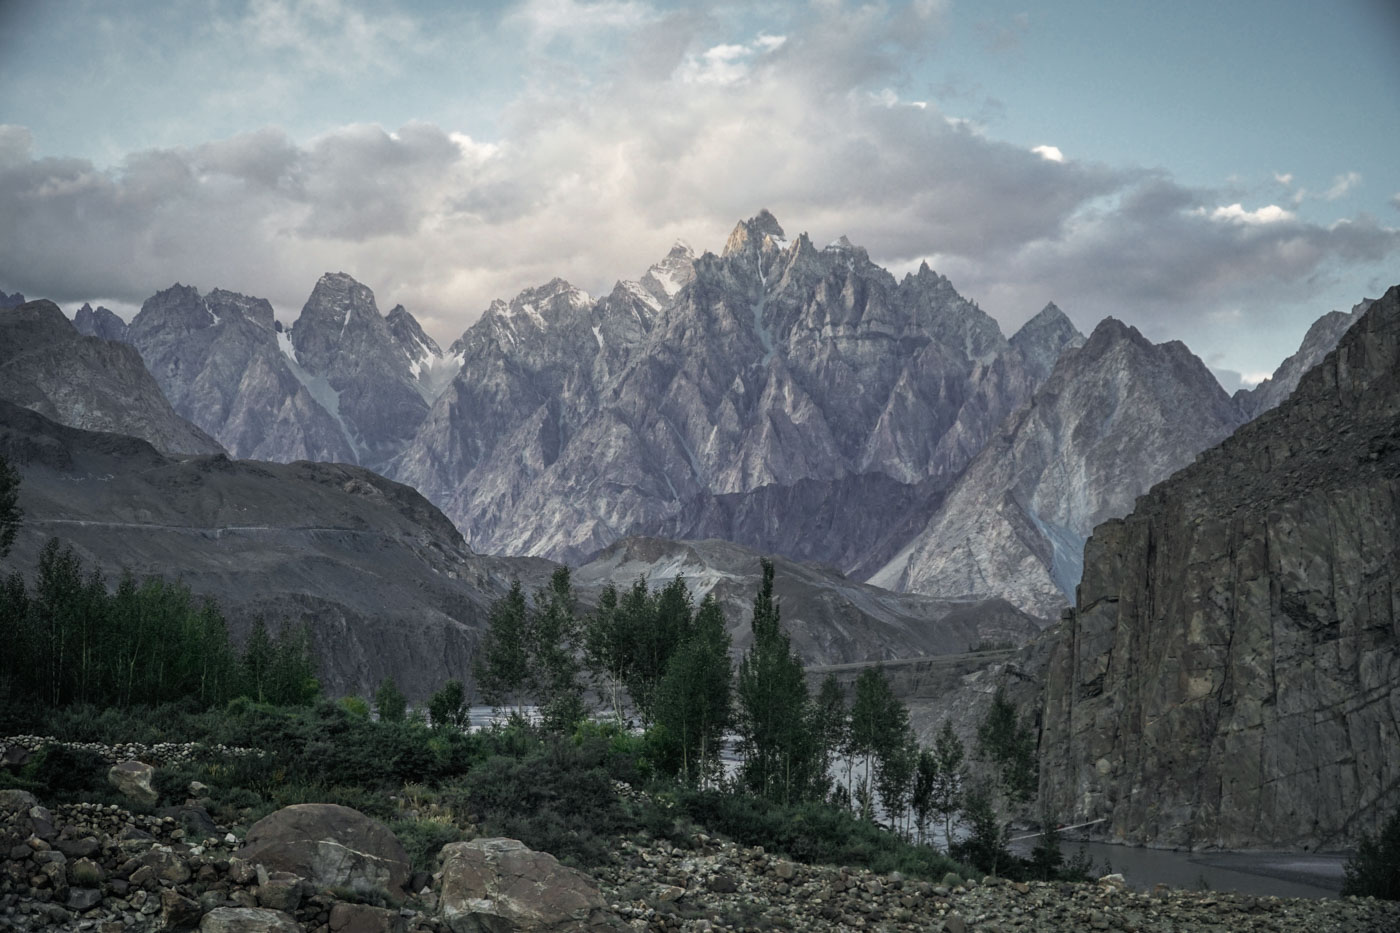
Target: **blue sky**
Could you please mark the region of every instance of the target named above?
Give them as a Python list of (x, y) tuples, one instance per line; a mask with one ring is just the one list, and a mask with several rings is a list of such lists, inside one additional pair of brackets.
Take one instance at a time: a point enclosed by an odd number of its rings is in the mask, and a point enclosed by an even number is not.
[(173, 280), (267, 296), (291, 319), (321, 272), (344, 269), (374, 288), (384, 309), (403, 301), (438, 338), (452, 339), (493, 300), (560, 274), (595, 293), (640, 273), (678, 238), (716, 250), (734, 221), (770, 207), (792, 234), (806, 229), (821, 243), (845, 233), (898, 273), (927, 260), (1010, 330), (1053, 299), (1085, 330), (1110, 313), (1157, 339), (1183, 339), (1232, 386), (1233, 374), (1262, 375), (1293, 350), (1314, 317), (1400, 282), (1400, 15), (1389, 0), (1135, 4), (1103, 2), (719, 3), (553, 0), (487, 4), (363, 3), (352, 0), (205, 0), (185, 2), (0, 2), (0, 213), (0, 286), (66, 305), (99, 300), (126, 313)]

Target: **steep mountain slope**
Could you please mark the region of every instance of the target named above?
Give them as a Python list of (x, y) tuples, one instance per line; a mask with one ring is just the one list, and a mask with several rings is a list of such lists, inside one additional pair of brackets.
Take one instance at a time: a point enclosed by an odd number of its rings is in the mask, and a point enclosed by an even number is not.
[(291, 330), (290, 339), (296, 361), (310, 378), (313, 393), (325, 408), (341, 422), (357, 455), (356, 462), (372, 466), (383, 464), (399, 452), (423, 420), (429, 408), (415, 375), (413, 361), (390, 332), (390, 325), (379, 312), (372, 291), (344, 273), (327, 273), (318, 281)]
[[(1001, 600), (973, 603), (892, 593), (848, 579), (832, 569), (775, 558), (775, 586), (785, 627), (791, 634), (794, 648), (807, 664), (833, 664), (964, 652), (982, 642), (1025, 642), (1039, 631), (1032, 620)], [(574, 573), (575, 582), (593, 592), (610, 580), (623, 589), (642, 576), (656, 589), (680, 574), (697, 602), (711, 592), (724, 608), (736, 656), (751, 644), (750, 617), (754, 595), (761, 580), (760, 554), (741, 546), (717, 540), (679, 542), (645, 537), (630, 537), (614, 543)]]
[(181, 417), (172, 408), (132, 347), (80, 334), (52, 301), (39, 300), (0, 312), (0, 397), (67, 425), (94, 430), (115, 431), (141, 437), (162, 450), (182, 454), (221, 452), (219, 443)]
[(543, 576), (533, 561), (515, 562), (472, 555), (450, 523), (417, 492), (358, 467), (330, 464), (231, 461), (220, 455), (174, 460), (135, 438), (68, 428), (0, 401), (0, 452), (21, 470), (20, 504), (25, 517), (7, 565), (29, 572), (43, 543), (53, 535), (73, 545), (88, 566), (100, 568), (112, 582), (126, 568), (139, 577), (154, 574), (184, 581), (195, 594), (215, 597), (228, 615), (232, 632), (240, 637), (258, 614), (275, 630), (284, 622), (310, 624), (314, 645), (324, 662), (325, 687), (332, 694), (371, 691), (383, 676), (392, 675), (410, 696), (422, 698), (448, 678), (467, 676), (471, 651), (491, 600), (504, 591), (512, 574), (532, 581)]
[(1272, 376), (1251, 389), (1236, 392), (1234, 398), (1247, 418), (1251, 419), (1277, 406), (1293, 392), (1304, 374), (1315, 366), (1335, 347), (1342, 336), (1365, 312), (1372, 303), (1372, 299), (1364, 299), (1353, 307), (1350, 313), (1332, 311), (1322, 316), (1310, 326), (1298, 350), (1281, 363)]
[(416, 318), (400, 304), (395, 306), (385, 318), (385, 323), (394, 344), (408, 362), (408, 368), (421, 395), (430, 405), (452, 379), (460, 366), (460, 360), (445, 356), (437, 342), (425, 333)]
[(974, 460), (925, 529), (870, 581), (884, 587), (945, 597), (1004, 597), (1020, 608), (1047, 620), (1055, 619), (1080, 579), (1083, 543), (1096, 524), (1127, 513), (1136, 497), (1230, 434), (1244, 418), (1205, 365), (1180, 342), (1153, 345), (1136, 330), (1110, 318), (1100, 323), (1084, 346), (1066, 352), (1028, 406), (1014, 414)]
[(1400, 285), (1377, 300), (1285, 402), (1252, 422), (1142, 498), (1129, 516), (1098, 526), (1088, 544), (1076, 608), (1059, 627), (1047, 680), (1040, 769), (1042, 799), (1066, 820), (1108, 817), (1118, 838), (1161, 845), (1337, 846), (1352, 841), (1400, 803), (1400, 460)]
[(127, 342), (127, 323), (108, 308), (101, 306), (94, 310), (87, 302), (76, 312), (73, 322), (75, 329), (81, 334), (118, 342)]
[(195, 288), (176, 284), (147, 300), (126, 331), (125, 339), (136, 347), (175, 410), (214, 436), (235, 457), (277, 461), (308, 460), (354, 462), (355, 454), (339, 424), (315, 399), (295, 372), (295, 363), (280, 350), (272, 306), (267, 301), (217, 289), (202, 297)]
[[(495, 306), (452, 349), (463, 353), (463, 368), (390, 472), (433, 497), (479, 549), (578, 561), (630, 533), (710, 534), (852, 568), (885, 538), (889, 528), (939, 494), (1036, 384), (1020, 350), (1010, 346), (993, 320), (926, 267), (899, 282), (843, 240), (818, 251), (804, 235), (789, 243), (774, 217), (764, 212), (736, 226), (720, 258), (709, 253), (689, 263), (693, 277), (664, 304), (646, 281), (679, 283), (687, 252), (677, 249), (637, 284), (623, 283), (598, 304), (560, 281)], [(776, 510), (801, 483), (814, 504), (842, 502), (849, 511), (821, 519), (831, 533), (815, 543)], [(860, 500), (858, 490), (888, 486), (887, 480), (918, 493)]]

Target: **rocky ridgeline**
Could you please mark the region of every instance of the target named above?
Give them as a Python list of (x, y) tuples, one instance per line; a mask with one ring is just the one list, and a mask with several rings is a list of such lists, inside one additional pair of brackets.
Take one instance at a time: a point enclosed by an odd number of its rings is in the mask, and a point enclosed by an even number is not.
[[(348, 808), (314, 803), (283, 808), (251, 827), (243, 838), (214, 825), (195, 797), (177, 815), (135, 814), (114, 805), (77, 804), (47, 809), (26, 791), (6, 790), (0, 799), (0, 930), (117, 931), (199, 930), (203, 933), (278, 931), (285, 933), (442, 933), (637, 929), (695, 931), (788, 930), (983, 931), (1097, 930), (1368, 931), (1400, 929), (1400, 905), (1368, 899), (1315, 900), (1264, 898), (1158, 889), (1148, 894), (1128, 890), (1117, 875), (1095, 884), (976, 882), (949, 875), (937, 883), (860, 870), (806, 865), (697, 833), (687, 847), (627, 842), (594, 879), (512, 839), (479, 839), (447, 845), (437, 874), (410, 872), (405, 853), (386, 827)], [(371, 894), (389, 907), (363, 903)]]
[(129, 761), (142, 761), (158, 767), (191, 762), (212, 757), (263, 757), (265, 752), (260, 749), (198, 743), (122, 743), (111, 745), (100, 743), (74, 742), (61, 741), (49, 736), (17, 735), (0, 740), (0, 756), (7, 765), (22, 764), (24, 758), (46, 746), (57, 746), (91, 753), (110, 763)]

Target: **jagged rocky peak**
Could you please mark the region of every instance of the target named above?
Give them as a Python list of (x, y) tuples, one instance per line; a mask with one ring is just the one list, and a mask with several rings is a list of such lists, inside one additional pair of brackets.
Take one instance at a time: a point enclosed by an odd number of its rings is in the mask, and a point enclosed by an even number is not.
[(945, 344), (959, 347), (970, 360), (987, 361), (1006, 350), (1008, 343), (997, 322), (974, 302), (962, 297), (948, 278), (932, 270), (926, 261), (921, 263), (917, 273), (907, 274), (899, 284), (899, 292), (920, 327)]
[(1037, 382), (1043, 382), (1065, 350), (1082, 346), (1086, 340), (1066, 315), (1054, 302), (1050, 302), (1040, 312), (1025, 323), (1010, 339), (1011, 345), (1020, 351)]
[(84, 303), (82, 307), (77, 311), (73, 321), (74, 326), (81, 334), (119, 342), (126, 342), (128, 326), (126, 322), (109, 309), (103, 306), (93, 309), (89, 303)]
[(1366, 312), (1373, 303), (1373, 299), (1364, 299), (1353, 307), (1350, 314), (1334, 310), (1317, 319), (1309, 328), (1297, 351), (1282, 362), (1272, 375), (1251, 389), (1236, 392), (1234, 398), (1247, 417), (1253, 418), (1277, 406), (1291, 394), (1304, 374), (1323, 359), (1337, 344), (1341, 338)]
[(183, 285), (178, 282), (147, 299), (129, 326), (128, 336), (131, 341), (138, 344), (156, 334), (165, 340), (177, 339), (182, 336), (215, 325), (217, 319), (196, 287)]
[(10, 295), (0, 291), (0, 310), (18, 307), (26, 303), (24, 295), (18, 291)]
[(730, 235), (723, 250), (723, 256), (727, 257), (744, 254), (748, 252), (761, 252), (766, 241), (780, 248), (786, 247), (786, 236), (783, 229), (774, 216), (766, 209), (762, 209), (758, 214), (748, 220), (739, 222)]
[(205, 299), (206, 306), (212, 315), (219, 321), (236, 318), (245, 320), (271, 333), (275, 330), (274, 311), (271, 304), (266, 299), (249, 296), (223, 289), (217, 288), (209, 292)]
[(663, 304), (674, 298), (684, 286), (694, 279), (695, 252), (685, 241), (677, 240), (668, 253), (663, 259), (652, 265), (641, 279), (640, 284), (645, 290)]
[(74, 327), (57, 305), (47, 300), (41, 299), (4, 309), (0, 317), (0, 326), (7, 338), (0, 346), (0, 363), (40, 346), (70, 339), (74, 336)]
[(416, 318), (401, 304), (397, 304), (385, 318), (391, 335), (410, 361), (420, 361), (430, 357), (440, 357), (442, 353), (440, 346), (428, 335), (424, 332)]
[(291, 330), (291, 339), (299, 362), (313, 372), (318, 372), (327, 366), (349, 331), (381, 330), (387, 339), (387, 328), (378, 310), (373, 291), (344, 272), (324, 274), (318, 281)]

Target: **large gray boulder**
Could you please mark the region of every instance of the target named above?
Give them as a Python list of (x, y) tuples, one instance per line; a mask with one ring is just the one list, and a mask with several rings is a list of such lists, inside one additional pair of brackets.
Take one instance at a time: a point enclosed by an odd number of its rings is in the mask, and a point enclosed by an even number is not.
[(442, 851), (441, 916), (455, 933), (540, 933), (544, 931), (621, 929), (620, 919), (609, 912), (597, 885), (586, 874), (560, 864), (552, 855), (531, 850), (520, 841), (504, 838), (486, 838), (446, 845)]
[(238, 856), (247, 861), (260, 863), (270, 870), (291, 872), (321, 887), (343, 886), (359, 889), (381, 888), (393, 893), (401, 892), (409, 880), (411, 869), (408, 855), (394, 834), (383, 824), (353, 809), (333, 804), (298, 804), (278, 810), (253, 825)]
[(301, 928), (294, 918), (283, 912), (259, 908), (238, 908), (222, 907), (211, 911), (203, 916), (199, 926), (200, 933), (301, 933)]
[(155, 770), (154, 766), (138, 761), (121, 761), (109, 768), (108, 780), (117, 790), (130, 800), (149, 806), (155, 804), (159, 796), (153, 785)]

